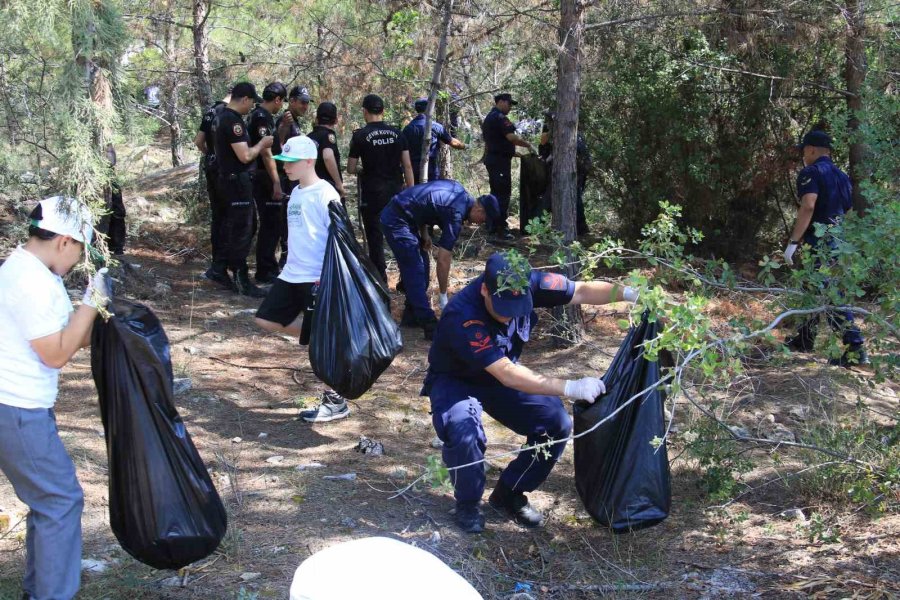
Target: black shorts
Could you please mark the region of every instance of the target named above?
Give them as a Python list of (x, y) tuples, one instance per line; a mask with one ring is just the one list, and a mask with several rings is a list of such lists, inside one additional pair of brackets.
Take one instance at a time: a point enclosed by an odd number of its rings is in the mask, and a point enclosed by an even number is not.
[(301, 327), (300, 343), (306, 346), (309, 342), (311, 330), (311, 320), (318, 283), (314, 282), (300, 283), (290, 283), (277, 278), (256, 313), (256, 317), (268, 321), (278, 323), (285, 327), (291, 324), (302, 312), (304, 316)]

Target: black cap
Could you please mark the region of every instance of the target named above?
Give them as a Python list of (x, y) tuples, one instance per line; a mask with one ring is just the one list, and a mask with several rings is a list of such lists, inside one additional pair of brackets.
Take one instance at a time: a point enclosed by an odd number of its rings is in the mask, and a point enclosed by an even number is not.
[(325, 101), (318, 104), (316, 111), (316, 117), (320, 125), (321, 124), (335, 124), (337, 117), (337, 108), (334, 103)]
[(428, 102), (428, 98), (420, 98), (415, 101), (413, 105), (414, 109), (417, 113), (422, 113), (426, 111)]
[(362, 106), (365, 109), (369, 112), (375, 114), (381, 114), (384, 110), (384, 104), (383, 100), (380, 96), (373, 94), (369, 94), (363, 99)]
[(511, 93), (501, 93), (494, 96), (495, 103), (501, 101), (507, 101), (512, 105), (516, 105), (519, 103), (513, 99)]
[(308, 88), (299, 85), (292, 88), (289, 94), (289, 99), (299, 99), (304, 102), (311, 102), (311, 97)]
[(832, 139), (825, 131), (819, 130), (813, 130), (804, 135), (801, 143), (796, 146), (799, 150), (806, 146), (818, 147), (832, 149)]
[(275, 81), (269, 84), (264, 88), (263, 95), (263, 101), (271, 101), (278, 97), (283, 99), (287, 98), (287, 90), (283, 83)]
[(262, 98), (257, 94), (255, 86), (251, 83), (247, 82), (240, 82), (233, 87), (231, 91), (231, 96), (232, 100), (248, 97), (257, 102), (261, 102)]

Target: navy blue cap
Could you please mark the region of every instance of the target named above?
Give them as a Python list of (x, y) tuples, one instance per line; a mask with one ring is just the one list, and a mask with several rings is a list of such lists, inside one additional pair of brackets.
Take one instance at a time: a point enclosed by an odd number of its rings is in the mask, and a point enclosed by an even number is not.
[(510, 103), (510, 105), (516, 105), (519, 103), (513, 99), (511, 93), (501, 93), (494, 96), (495, 103), (501, 101), (506, 101)]
[(277, 81), (269, 84), (263, 89), (263, 101), (271, 101), (278, 97), (283, 99), (287, 98), (287, 90), (283, 83)]
[(813, 130), (804, 135), (801, 143), (797, 145), (798, 150), (806, 146), (818, 147), (832, 149), (832, 139), (825, 131), (819, 130)]
[(495, 253), (489, 257), (485, 267), (484, 282), (490, 294), (492, 308), (500, 317), (515, 318), (529, 314), (533, 309), (533, 300), (530, 286), (526, 286), (524, 290), (515, 290), (509, 289), (498, 291), (499, 284), (498, 280), (499, 276), (508, 273), (510, 269), (509, 262), (503, 254)]
[(477, 200), (484, 209), (486, 214), (486, 224), (488, 229), (491, 230), (494, 228), (494, 224), (500, 220), (501, 215), (498, 198), (491, 194), (487, 194), (479, 197)]
[(417, 113), (423, 113), (427, 108), (428, 98), (420, 98), (415, 101), (413, 105), (414, 109)]
[(384, 103), (382, 98), (375, 94), (368, 94), (363, 100), (362, 107), (372, 114), (381, 114), (384, 110)]
[(311, 97), (308, 88), (299, 85), (292, 88), (289, 94), (289, 99), (299, 99), (303, 102), (311, 102)]

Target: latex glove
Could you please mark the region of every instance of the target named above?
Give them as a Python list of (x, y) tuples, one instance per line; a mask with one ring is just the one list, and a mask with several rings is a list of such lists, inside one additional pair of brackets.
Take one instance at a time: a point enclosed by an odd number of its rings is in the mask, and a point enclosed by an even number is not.
[(799, 245), (797, 242), (790, 241), (784, 251), (783, 256), (786, 264), (790, 266), (794, 264), (793, 257)]
[(623, 291), (623, 299), (628, 302), (635, 303), (638, 298), (638, 292), (633, 288), (626, 286)]
[(446, 293), (439, 293), (439, 305), (441, 310), (442, 310), (446, 307), (449, 302), (448, 294)]
[(598, 396), (606, 393), (605, 385), (601, 379), (594, 377), (585, 377), (577, 380), (567, 380), (565, 385), (564, 395), (591, 403), (593, 403)]
[(108, 279), (108, 269), (104, 267), (100, 269), (96, 272), (86, 288), (82, 301), (85, 304), (96, 309), (102, 307), (106, 307), (110, 301), (110, 295)]

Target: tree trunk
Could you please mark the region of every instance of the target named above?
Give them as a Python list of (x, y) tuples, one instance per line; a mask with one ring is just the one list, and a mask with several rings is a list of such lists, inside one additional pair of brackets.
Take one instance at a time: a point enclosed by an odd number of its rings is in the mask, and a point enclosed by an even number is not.
[(440, 40), (429, 92), (424, 132), (420, 154), (421, 159), (420, 166), (420, 181), (426, 181), (428, 168), (428, 152), (431, 141), (432, 116), (438, 91), (440, 87), (441, 73), (447, 54), (447, 45), (452, 15), (453, 0), (444, 0)]
[(164, 23), (164, 41), (166, 68), (165, 85), (165, 105), (166, 119), (169, 123), (170, 137), (171, 158), (173, 167), (179, 166), (183, 163), (181, 139), (181, 128), (178, 119), (178, 106), (179, 102), (177, 84), (177, 27), (174, 21), (174, 6), (175, 0), (168, 0), (166, 7), (166, 17)]
[(850, 95), (846, 98), (849, 111), (848, 131), (849, 135), (849, 173), (853, 186), (853, 206), (856, 211), (862, 213), (866, 210), (867, 204), (860, 185), (867, 177), (865, 165), (866, 149), (861, 137), (860, 118), (863, 112), (862, 87), (866, 76), (867, 66), (864, 41), (865, 27), (865, 0), (847, 0), (845, 17), (847, 21), (848, 29), (845, 52), (845, 69), (844, 74), (847, 90)]
[[(580, 100), (580, 72), (582, 56), (583, 22), (583, 6), (580, 0), (561, 0), (561, 14), (559, 32), (557, 89), (557, 113), (553, 133), (553, 164), (551, 180), (552, 206), (552, 226), (562, 232), (567, 245), (576, 238), (576, 207), (577, 185), (576, 153)], [(579, 306), (569, 305), (555, 309), (557, 341), (562, 345), (579, 341), (583, 332), (582, 316)], [(567, 252), (565, 274), (573, 278), (577, 272), (576, 266), (572, 264), (571, 255)]]
[(192, 27), (193, 47), (197, 95), (201, 111), (205, 111), (213, 103), (208, 50), (209, 35), (207, 26), (207, 22), (211, 9), (210, 0), (193, 0), (193, 22)]

